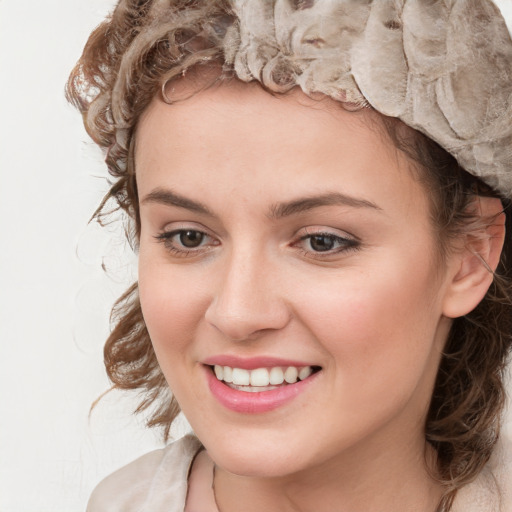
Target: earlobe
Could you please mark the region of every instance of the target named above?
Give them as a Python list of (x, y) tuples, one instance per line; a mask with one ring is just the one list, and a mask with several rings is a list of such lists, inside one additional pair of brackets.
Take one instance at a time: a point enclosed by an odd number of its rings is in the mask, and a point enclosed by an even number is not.
[(443, 313), (446, 317), (455, 318), (463, 316), (469, 313), (479, 304), (486, 294), (493, 280), (495, 271), (499, 263), (505, 235), (505, 217), (502, 204), (498, 198), (484, 197), (479, 197), (477, 206), (481, 222), (475, 223), (475, 229), (466, 233), (464, 248), (458, 253), (453, 255), (452, 277), (444, 298)]

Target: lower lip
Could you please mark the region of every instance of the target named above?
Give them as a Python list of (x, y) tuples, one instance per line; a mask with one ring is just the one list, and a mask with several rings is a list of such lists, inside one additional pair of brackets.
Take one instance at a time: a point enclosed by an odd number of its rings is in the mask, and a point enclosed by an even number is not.
[(266, 391), (258, 392), (246, 392), (231, 388), (221, 381), (216, 378), (210, 367), (205, 366), (209, 388), (216, 399), (225, 407), (233, 411), (241, 413), (262, 413), (274, 410), (286, 404), (291, 401), (305, 390), (316, 378), (320, 372), (315, 373), (305, 380), (292, 384), (284, 385), (278, 388)]

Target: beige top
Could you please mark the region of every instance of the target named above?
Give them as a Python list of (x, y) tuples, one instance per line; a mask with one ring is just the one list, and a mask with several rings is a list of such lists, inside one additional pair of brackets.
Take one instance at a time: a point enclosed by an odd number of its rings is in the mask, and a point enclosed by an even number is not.
[[(211, 485), (207, 489), (191, 483), (202, 481), (213, 482), (213, 463), (195, 436), (188, 435), (164, 448), (150, 452), (110, 475), (97, 486), (90, 499), (86, 512), (218, 512), (216, 506)], [(451, 512), (512, 512), (512, 446), (502, 441), (498, 446), (492, 459), (475, 481), (460, 490)], [(197, 463), (191, 466), (196, 458)]]

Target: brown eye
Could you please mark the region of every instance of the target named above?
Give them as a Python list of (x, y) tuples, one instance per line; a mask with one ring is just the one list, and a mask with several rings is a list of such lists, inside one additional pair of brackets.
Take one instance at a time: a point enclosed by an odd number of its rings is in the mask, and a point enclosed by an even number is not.
[(219, 241), (202, 231), (195, 229), (188, 229), (178, 229), (164, 232), (155, 237), (157, 241), (162, 243), (164, 246), (172, 255), (184, 257), (189, 256), (194, 257), (210, 250), (215, 246), (219, 245)]
[(323, 252), (332, 250), (335, 246), (336, 242), (335, 237), (326, 235), (314, 235), (309, 238), (309, 243), (312, 250), (318, 252)]
[(184, 247), (189, 248), (196, 248), (200, 246), (204, 240), (205, 234), (201, 232), (193, 230), (187, 230), (179, 232), (179, 241)]
[(302, 237), (297, 244), (304, 252), (304, 254), (308, 254), (312, 256), (332, 256), (336, 254), (360, 248), (360, 243), (358, 240), (342, 236), (336, 235), (332, 233), (319, 231), (321, 232), (307, 234)]

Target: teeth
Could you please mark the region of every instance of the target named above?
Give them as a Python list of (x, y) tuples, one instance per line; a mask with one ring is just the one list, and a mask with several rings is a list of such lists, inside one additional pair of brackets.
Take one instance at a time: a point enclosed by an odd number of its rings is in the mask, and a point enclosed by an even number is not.
[(231, 367), (225, 366), (223, 368), (223, 378), (224, 382), (229, 383), (233, 382), (233, 378), (232, 375), (233, 371)]
[(261, 368), (250, 370), (226, 366), (214, 365), (214, 372), (218, 380), (231, 384), (233, 388), (238, 389), (242, 387), (244, 391), (261, 391), (263, 388), (272, 389), (276, 386), (282, 385), (286, 382), (288, 384), (293, 384), (300, 380), (304, 380), (310, 376), (313, 372), (313, 368), (309, 366), (297, 368), (292, 366), (283, 368), (281, 367)]
[(215, 364), (214, 371), (216, 376), (218, 380), (224, 380), (224, 369), (222, 366), (216, 365)]
[(308, 367), (304, 367), (300, 369), (298, 376), (301, 381), (304, 380), (311, 375), (313, 370), (312, 369), (309, 365)]
[(248, 370), (237, 368), (233, 368), (232, 375), (232, 380), (233, 384), (238, 385), (249, 385), (250, 383), (250, 373)]
[(278, 386), (252, 387), (254, 386), (237, 386), (232, 384), (228, 385), (233, 389), (235, 389), (246, 392), (258, 392), (267, 391), (278, 388)]
[(287, 383), (292, 384), (296, 382), (298, 377), (298, 372), (297, 368), (293, 367), (288, 367), (285, 372), (284, 374), (284, 378)]
[(268, 386), (270, 382), (268, 369), (263, 368), (258, 369), (250, 371), (250, 382), (251, 386)]
[(275, 367), (270, 370), (269, 379), (270, 384), (275, 385), (279, 385), (283, 383), (284, 381), (284, 374), (282, 368), (278, 367)]

